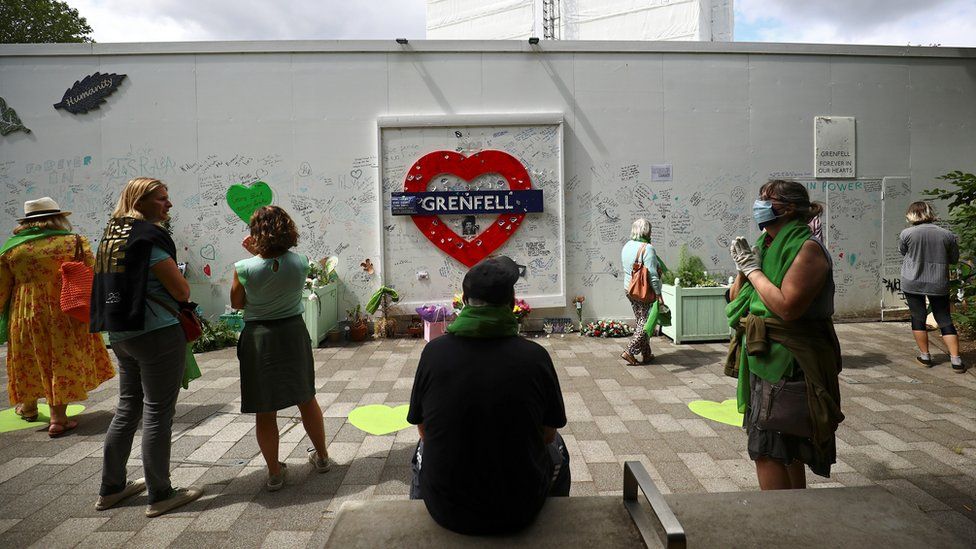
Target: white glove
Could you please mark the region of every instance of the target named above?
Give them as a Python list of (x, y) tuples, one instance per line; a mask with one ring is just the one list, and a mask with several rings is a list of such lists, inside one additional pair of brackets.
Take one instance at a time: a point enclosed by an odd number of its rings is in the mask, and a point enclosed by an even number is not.
[(748, 242), (745, 237), (740, 236), (735, 239), (730, 247), (730, 254), (732, 259), (735, 263), (738, 270), (743, 273), (746, 277), (752, 272), (761, 269), (758, 248), (750, 248)]

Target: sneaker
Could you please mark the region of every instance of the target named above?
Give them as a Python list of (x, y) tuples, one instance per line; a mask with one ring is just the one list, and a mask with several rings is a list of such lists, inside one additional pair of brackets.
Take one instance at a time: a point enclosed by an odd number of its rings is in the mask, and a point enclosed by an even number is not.
[(196, 500), (203, 494), (203, 489), (191, 486), (187, 488), (173, 488), (169, 498), (156, 502), (147, 506), (145, 514), (150, 518), (158, 516)]
[(133, 481), (128, 482), (123, 490), (114, 494), (103, 496), (99, 496), (94, 507), (98, 511), (102, 511), (110, 508), (127, 498), (142, 492), (146, 487), (145, 478), (140, 478)]
[(323, 460), (314, 449), (309, 449), (308, 454), (308, 460), (318, 473), (327, 473), (331, 468), (331, 464), (327, 456)]
[(285, 463), (279, 462), (280, 469), (278, 474), (274, 475), (269, 474), (268, 480), (266, 484), (266, 487), (269, 492), (279, 491), (284, 486), (287, 475), (287, 466)]
[(951, 363), (952, 370), (956, 373), (965, 373), (966, 369), (966, 367), (964, 363), (960, 360), (958, 364), (953, 363), (952, 365)]
[(932, 368), (934, 364), (930, 356), (926, 357), (922, 355), (916, 355), (916, 361), (928, 368)]

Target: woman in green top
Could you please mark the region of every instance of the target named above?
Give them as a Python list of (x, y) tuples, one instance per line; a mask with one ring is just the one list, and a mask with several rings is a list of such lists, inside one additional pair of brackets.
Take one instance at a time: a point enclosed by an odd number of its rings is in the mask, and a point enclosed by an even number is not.
[[(816, 474), (829, 477), (830, 465), (836, 461), (835, 431), (842, 418), (837, 377), (841, 369), (839, 345), (832, 323), (834, 288), (831, 259), (823, 243), (813, 236), (807, 223), (823, 210), (820, 204), (811, 202), (804, 186), (798, 182), (775, 180), (764, 184), (753, 207), (754, 217), (762, 232), (753, 248), (741, 236), (732, 244), (731, 253), (739, 272), (730, 292), (731, 302), (727, 309), (730, 324), (737, 332), (731, 344), (725, 373), (739, 378), (738, 402), (748, 434), (748, 452), (754, 461), (761, 490), (806, 488), (804, 463)], [(770, 385), (788, 381), (806, 394), (795, 408), (774, 406), (777, 400), (768, 398)], [(787, 411), (788, 421), (776, 430), (760, 420), (761, 411)]]
[(286, 465), (278, 460), (279, 435), (276, 414), (278, 410), (298, 405), (303, 425), (314, 447), (309, 453), (308, 459), (318, 473), (324, 473), (330, 469), (322, 411), (315, 397), (314, 366), (310, 339), (302, 317), (304, 310), (303, 291), (309, 268), (308, 258), (288, 250), (297, 245), (298, 231), (293, 221), (284, 210), (276, 206), (265, 206), (256, 211), (250, 219), (250, 234), (241, 245), (255, 257), (236, 262), (230, 302), (234, 308), (244, 310), (245, 325), (238, 343), (243, 413), (256, 413), (256, 434), (259, 446), (269, 468), (268, 491), (276, 491), (283, 487), (287, 471)]

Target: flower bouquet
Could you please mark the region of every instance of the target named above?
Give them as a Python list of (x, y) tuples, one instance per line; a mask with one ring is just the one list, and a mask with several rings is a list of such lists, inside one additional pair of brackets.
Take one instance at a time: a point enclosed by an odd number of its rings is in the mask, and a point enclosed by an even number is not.
[(581, 329), (581, 334), (592, 337), (627, 337), (632, 335), (633, 331), (627, 324), (614, 320), (601, 320), (589, 323)]
[(452, 306), (456, 315), (464, 308), (463, 298), (463, 294), (455, 294), (452, 301)]
[(444, 334), (446, 329), (447, 321), (454, 316), (454, 311), (443, 305), (434, 305), (426, 304), (421, 307), (414, 309), (423, 321), (425, 341), (429, 341)]
[(519, 328), (520, 333), (523, 319), (531, 313), (532, 309), (523, 299), (516, 299), (515, 304), (513, 308), (513, 313), (517, 320)]
[(581, 295), (575, 296), (572, 302), (575, 307), (578, 319), (580, 332), (582, 334), (583, 327), (582, 318), (583, 304), (585, 300), (585, 296)]

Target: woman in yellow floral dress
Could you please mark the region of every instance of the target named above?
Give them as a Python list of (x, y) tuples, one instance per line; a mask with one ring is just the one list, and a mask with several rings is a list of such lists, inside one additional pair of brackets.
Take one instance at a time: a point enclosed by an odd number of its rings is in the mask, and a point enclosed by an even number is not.
[[(114, 369), (101, 336), (89, 333), (88, 324), (69, 317), (60, 310), (61, 263), (74, 260), (76, 240), (65, 212), (50, 197), (25, 202), (25, 217), (20, 219), (13, 238), (9, 239), (0, 250), (0, 313), (5, 313), (6, 334), (0, 333), (0, 339), (9, 339), (7, 362), (9, 402), (18, 405), (18, 412), (24, 419), (31, 420), (37, 417), (37, 399), (45, 398), (50, 408), (49, 436), (60, 436), (77, 427), (77, 421), (67, 419), (66, 410), (68, 403), (87, 400), (87, 393), (114, 376)], [(86, 264), (94, 266), (94, 257), (85, 237), (76, 237), (81, 239)]]

